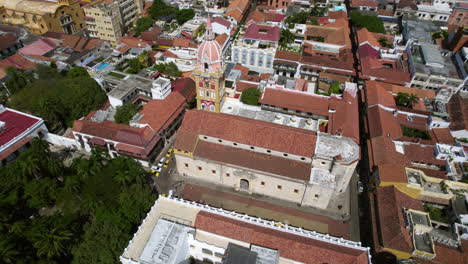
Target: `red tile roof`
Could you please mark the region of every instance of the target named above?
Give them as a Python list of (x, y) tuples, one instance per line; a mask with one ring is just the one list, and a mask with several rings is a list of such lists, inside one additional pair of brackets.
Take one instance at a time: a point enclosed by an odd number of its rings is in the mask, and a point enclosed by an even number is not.
[(36, 66), (36, 64), (21, 55), (17, 53), (13, 54), (13, 55), (2, 60), (0, 60), (0, 79), (3, 79), (6, 75), (6, 70), (11, 67), (26, 70), (34, 69)]
[(450, 129), (455, 131), (460, 130), (467, 130), (468, 122), (468, 98), (464, 98), (458, 94), (454, 94), (447, 105), (447, 111), (449, 115), (450, 119)]
[(379, 187), (377, 190), (377, 213), (380, 225), (379, 226), (379, 235), (381, 238), (382, 246), (386, 248), (394, 249), (409, 253), (413, 251), (412, 241), (410, 235), (410, 230), (405, 228), (406, 226), (405, 219), (403, 213), (403, 208), (424, 211), (421, 201), (412, 198), (401, 192), (391, 185), (387, 187)]
[(306, 157), (313, 157), (315, 149), (316, 136), (314, 132), (266, 122), (225, 114), (215, 113), (199, 110), (189, 110), (186, 113), (183, 121), (178, 133), (179, 133), (174, 146), (176, 148), (192, 152), (195, 148), (198, 136), (208, 136), (248, 145), (274, 150)]
[[(226, 200), (235, 202), (222, 204), (224, 209), (248, 214), (252, 207), (263, 209), (256, 212), (255, 216), (265, 219), (270, 219), (269, 211), (277, 212), (281, 215), (274, 216), (277, 218), (271, 220), (278, 221), (307, 229), (309, 224), (316, 222), (324, 224), (328, 230), (328, 233), (333, 236), (342, 237), (346, 239), (350, 239), (350, 234), (351, 230), (350, 226), (350, 222), (345, 222), (337, 220), (317, 214), (315, 214), (294, 208), (279, 205), (275, 203), (263, 201), (256, 199), (231, 193), (212, 189), (198, 185), (188, 184), (184, 186), (183, 193), (183, 199), (194, 201), (199, 201), (203, 200), (205, 195), (219, 197), (219, 201)], [(210, 204), (216, 208), (220, 205), (214, 204)], [(303, 223), (304, 219), (309, 220), (307, 223)], [(238, 206), (238, 204), (246, 205), (244, 206)], [(300, 221), (303, 225), (299, 224)]]
[(368, 263), (367, 252), (338, 245), (283, 232), (273, 229), (255, 225), (204, 211), (200, 211), (197, 216), (195, 222), (195, 228), (222, 236), (272, 249), (278, 250), (281, 257), (292, 260), (308, 264), (317, 263), (326, 263), (361, 264)]
[(141, 120), (137, 123), (143, 124), (147, 124), (154, 130), (160, 133), (170, 125), (175, 119), (185, 108), (186, 101), (184, 96), (177, 92), (171, 92), (165, 99), (161, 100), (152, 100), (146, 104), (140, 112), (143, 116)]
[(7, 158), (16, 151), (25, 145), (33, 139), (33, 137), (29, 137), (29, 136), (23, 138), (12, 145), (5, 150), (1, 152), (0, 153), (0, 161), (1, 161)]
[(5, 123), (5, 126), (2, 128), (0, 128), (0, 147), (10, 142), (16, 138), (19, 137), (30, 129), (35, 125), (41, 121), (39, 118), (28, 115), (24, 113), (19, 112), (7, 109), (0, 113), (0, 121)]
[(212, 24), (217, 23), (226, 27), (227, 28), (231, 26), (231, 23), (225, 19), (221, 17), (215, 17), (211, 19), (211, 22)]
[(396, 105), (394, 97), (390, 92), (384, 89), (380, 82), (370, 81), (366, 81), (367, 106), (368, 105), (369, 106), (377, 105), (377, 104), (395, 109), (396, 109)]
[(195, 97), (196, 93), (196, 86), (195, 82), (192, 78), (186, 77), (182, 78), (179, 78), (171, 82), (171, 84), (173, 92), (178, 92), (183, 96), (184, 96), (187, 102), (191, 102)]
[(244, 36), (245, 39), (250, 39), (266, 41), (274, 42), (278, 42), (278, 41), (280, 37), (280, 28), (275, 26), (271, 26), (255, 24), (253, 24), (248, 27)]
[(455, 143), (453, 136), (451, 134), (450, 130), (447, 128), (433, 128), (435, 129), (431, 129), (433, 139), (438, 143), (445, 144), (454, 145)]
[(18, 44), (16, 35), (9, 33), (1, 35), (0, 36), (0, 50), (4, 50), (15, 45), (17, 42)]
[(368, 107), (368, 113), (369, 133), (371, 138), (382, 136), (389, 137), (393, 139), (402, 137), (403, 136), (400, 123), (394, 117), (392, 112), (385, 110), (378, 106)]
[(352, 8), (367, 7), (378, 7), (379, 3), (379, 1), (375, 0), (351, 0), (351, 6)]
[(97, 38), (93, 38), (76, 35), (72, 35), (64, 33), (53, 32), (49, 32), (43, 35), (47, 37), (54, 39), (58, 39), (63, 41), (61, 45), (61, 46), (70, 48), (74, 50), (75, 51), (80, 52), (93, 49), (99, 46), (106, 41)]
[(307, 112), (324, 116), (328, 116), (329, 109), (330, 105), (330, 97), (300, 92), (295, 91), (266, 88), (264, 92), (259, 101), (259, 103), (269, 105), (285, 108)]
[(310, 180), (311, 168), (310, 164), (267, 154), (265, 154), (243, 149), (231, 147), (223, 145), (200, 141), (196, 146), (193, 156), (200, 158), (220, 162), (264, 172), (275, 174), (280, 176), (287, 177), (307, 182)]
[(20, 49), (19, 52), (25, 55), (38, 55), (42, 56), (55, 49), (59, 46), (58, 45), (57, 43), (51, 39), (47, 38), (43, 38), (31, 43), (31, 44)]

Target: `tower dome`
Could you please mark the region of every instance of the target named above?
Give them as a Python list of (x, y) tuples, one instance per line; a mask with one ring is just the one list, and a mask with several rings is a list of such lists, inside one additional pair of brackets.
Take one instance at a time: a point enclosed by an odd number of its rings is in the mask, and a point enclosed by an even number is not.
[(213, 73), (217, 71), (222, 69), (221, 54), (221, 50), (220, 46), (216, 40), (214, 40), (214, 35), (211, 24), (211, 20), (208, 16), (206, 27), (206, 30), (203, 42), (199, 45), (197, 53), (197, 70), (203, 72), (208, 72)]

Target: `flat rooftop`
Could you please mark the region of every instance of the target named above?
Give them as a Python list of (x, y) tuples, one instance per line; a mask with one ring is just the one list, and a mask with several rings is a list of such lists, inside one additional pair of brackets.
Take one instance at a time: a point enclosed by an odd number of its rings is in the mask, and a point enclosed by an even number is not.
[(111, 75), (106, 75), (107, 78), (112, 78), (118, 85), (108, 93), (108, 95), (118, 99), (122, 99), (133, 92), (137, 89), (143, 90), (151, 94), (151, 89), (153, 80), (143, 77), (136, 75), (127, 75), (123, 78), (119, 78)]
[(42, 121), (41, 119), (12, 109), (5, 108), (0, 105), (0, 122), (0, 151), (2, 151), (6, 144), (16, 140), (19, 140), (22, 134), (27, 133), (31, 129), (38, 123)]
[(261, 106), (255, 106), (247, 105), (242, 103), (236, 99), (226, 98), (225, 102), (221, 110), (222, 113), (224, 113), (263, 121), (282, 125), (304, 129), (313, 131), (317, 131), (318, 121), (314, 119), (310, 118), (303, 118), (292, 115), (285, 114), (261, 109)]
[[(426, 75), (439, 75), (452, 78), (460, 78), (460, 77), (453, 61), (452, 60), (451, 56), (442, 56), (440, 51), (432, 45), (424, 44), (423, 45), (414, 47), (412, 50), (412, 59), (414, 63), (414, 68), (416, 72), (425, 74)], [(427, 64), (429, 63), (436, 63), (442, 65), (442, 67), (435, 67)]]

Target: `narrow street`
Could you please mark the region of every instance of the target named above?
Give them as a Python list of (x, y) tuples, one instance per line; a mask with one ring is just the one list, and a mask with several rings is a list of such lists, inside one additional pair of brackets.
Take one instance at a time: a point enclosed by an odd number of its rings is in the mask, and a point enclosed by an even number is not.
[[(360, 238), (363, 245), (371, 248), (371, 252), (373, 252), (372, 223), (372, 218), (370, 214), (370, 202), (369, 198), (370, 192), (370, 187), (369, 185), (370, 175), (368, 153), (367, 140), (368, 138), (366, 130), (367, 114), (366, 93), (366, 89), (363, 81), (359, 79), (359, 70), (360, 66), (357, 54), (358, 44), (355, 38), (355, 33), (350, 21), (349, 25), (350, 27), (350, 37), (352, 45), (352, 51), (354, 59), (354, 66), (356, 73), (354, 77), (354, 82), (358, 84), (359, 91), (358, 95), (359, 95), (360, 137), (361, 155), (361, 159), (357, 169), (359, 176), (359, 180), (362, 184), (363, 188), (363, 192), (358, 196), (359, 206), (359, 210)], [(347, 10), (351, 10), (350, 4), (350, 0), (346, 0), (345, 3)], [(348, 17), (351, 15), (348, 11)]]

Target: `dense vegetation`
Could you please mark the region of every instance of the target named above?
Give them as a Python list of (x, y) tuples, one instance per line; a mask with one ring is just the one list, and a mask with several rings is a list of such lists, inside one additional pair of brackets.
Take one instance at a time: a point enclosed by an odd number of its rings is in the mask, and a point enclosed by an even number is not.
[(162, 0), (155, 0), (152, 5), (149, 9), (149, 13), (151, 18), (155, 20), (159, 19), (163, 17), (170, 16), (172, 15), (177, 21), (179, 25), (183, 24), (194, 17), (195, 13), (193, 9), (182, 9), (180, 10), (167, 4)]
[(81, 118), (92, 110), (96, 109), (104, 103), (106, 99), (106, 95), (97, 82), (79, 69), (73, 69), (65, 76), (61, 75), (53, 68), (39, 65), (35, 72), (38, 78), (30, 80), (25, 86), (14, 93), (11, 99), (10, 104), (13, 108), (22, 111), (31, 113), (44, 119), (49, 129), (54, 132), (59, 131), (67, 127), (71, 127), (74, 120)]
[(294, 34), (293, 34), (287, 29), (283, 29), (281, 30), (280, 41), (280, 45), (283, 49), (287, 47), (292, 43), (294, 42), (295, 38)]
[(154, 23), (154, 21), (152, 18), (148, 17), (140, 17), (136, 22), (134, 29), (135, 31), (135, 35), (138, 36), (143, 32), (150, 28)]
[(365, 27), (366, 28), (371, 32), (380, 33), (386, 33), (382, 20), (375, 16), (370, 15), (366, 15), (358, 11), (352, 11), (350, 17), (351, 24), (354, 26), (361, 28)]
[(143, 69), (150, 66), (151, 62), (150, 61), (149, 54), (147, 51), (143, 51), (143, 52), (136, 57), (137, 58), (130, 59), (127, 61), (127, 65), (128, 67), (126, 71), (127, 73), (136, 74), (140, 72)]
[(145, 172), (138, 163), (132, 159), (121, 157), (111, 159), (102, 152), (94, 151), (89, 159), (77, 157), (69, 167), (64, 166), (59, 155), (50, 152), (45, 141), (36, 138), (32, 142), (31, 147), (22, 153), (17, 160), (0, 169), (0, 263), (84, 263), (118, 263), (118, 256), (122, 253), (142, 219), (149, 210), (156, 197), (145, 180)]
[(175, 77), (179, 77), (183, 74), (182, 73), (178, 68), (177, 65), (173, 62), (168, 62), (170, 63), (165, 63), (155, 64), (154, 67), (157, 70), (161, 73)]
[(122, 106), (118, 106), (116, 110), (116, 113), (114, 117), (116, 123), (127, 124), (128, 124), (134, 115), (138, 113), (139, 107), (140, 106), (131, 103), (127, 103)]
[(428, 204), (425, 204), (424, 206), (424, 210), (428, 213), (429, 213), (431, 220), (434, 220), (439, 222), (448, 223), (448, 218), (446, 213), (445, 210), (439, 208)]
[(395, 101), (398, 106), (401, 106), (410, 108), (414, 106), (419, 100), (420, 99), (416, 96), (417, 95), (400, 92), (396, 95)]
[(241, 97), (241, 101), (246, 104), (253, 105), (259, 105), (258, 101), (261, 94), (261, 93), (258, 89), (254, 88), (250, 88), (243, 91)]
[(401, 126), (402, 130), (403, 136), (415, 138), (419, 138), (425, 140), (431, 140), (431, 137), (428, 131), (407, 127)]

